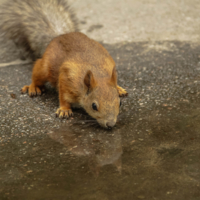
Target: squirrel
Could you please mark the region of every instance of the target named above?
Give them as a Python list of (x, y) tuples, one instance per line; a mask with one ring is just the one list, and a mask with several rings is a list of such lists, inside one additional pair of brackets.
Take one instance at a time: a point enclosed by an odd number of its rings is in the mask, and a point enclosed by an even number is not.
[(116, 123), (119, 110), (121, 104), (120, 97), (129, 95), (125, 90), (117, 84), (117, 73), (115, 63), (113, 59), (105, 48), (99, 43), (89, 38), (84, 34), (78, 31), (76, 17), (70, 9), (66, 0), (10, 0), (0, 7), (0, 30), (8, 39), (12, 39), (19, 48), (23, 49), (23, 55), (31, 57), (35, 61), (32, 73), (32, 82), (29, 86), (25, 85), (21, 90), (21, 94), (28, 93), (30, 97), (41, 95), (44, 89), (44, 85), (47, 81), (58, 90), (60, 107), (56, 110), (56, 116), (60, 118), (68, 118), (73, 115), (71, 107), (75, 104), (80, 106), (103, 127), (109, 129), (113, 127)]

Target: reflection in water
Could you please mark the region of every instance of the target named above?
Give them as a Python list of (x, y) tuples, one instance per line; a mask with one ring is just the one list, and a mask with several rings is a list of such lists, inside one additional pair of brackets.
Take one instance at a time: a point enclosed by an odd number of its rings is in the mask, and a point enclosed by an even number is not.
[(94, 174), (98, 176), (101, 167), (111, 164), (115, 166), (121, 174), (121, 157), (122, 153), (121, 136), (118, 130), (107, 131), (100, 129), (99, 130), (95, 129), (95, 134), (92, 127), (90, 127), (85, 130), (83, 128), (85, 127), (78, 125), (74, 124), (72, 127), (66, 126), (59, 129), (56, 129), (49, 132), (49, 136), (54, 140), (66, 146), (68, 150), (74, 155), (79, 156), (85, 156), (91, 170)]

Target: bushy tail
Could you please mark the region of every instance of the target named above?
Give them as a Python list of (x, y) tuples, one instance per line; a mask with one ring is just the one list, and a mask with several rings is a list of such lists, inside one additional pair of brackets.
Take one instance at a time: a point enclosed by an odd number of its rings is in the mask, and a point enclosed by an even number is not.
[(41, 57), (50, 41), (54, 38), (60, 35), (65, 33), (77, 31), (77, 22), (75, 17), (73, 13), (70, 9), (68, 5), (67, 0), (9, 0), (8, 2), (0, 6), (0, 32), (4, 33), (4, 35), (15, 42), (18, 47), (22, 47), (25, 52), (34, 57), (34, 58)]

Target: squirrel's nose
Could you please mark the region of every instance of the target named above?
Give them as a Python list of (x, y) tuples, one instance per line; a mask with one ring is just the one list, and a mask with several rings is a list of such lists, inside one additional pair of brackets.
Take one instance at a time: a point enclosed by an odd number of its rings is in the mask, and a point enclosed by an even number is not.
[(115, 122), (114, 121), (110, 121), (106, 123), (106, 125), (108, 129), (112, 129), (112, 128), (115, 124)]

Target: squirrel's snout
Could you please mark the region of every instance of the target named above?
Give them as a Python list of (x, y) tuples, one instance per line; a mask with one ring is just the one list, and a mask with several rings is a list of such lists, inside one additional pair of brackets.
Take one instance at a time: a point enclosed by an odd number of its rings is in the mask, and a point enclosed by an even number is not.
[(115, 124), (117, 122), (114, 121), (110, 121), (106, 123), (106, 125), (108, 129), (112, 129), (112, 128)]

